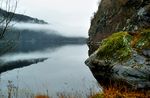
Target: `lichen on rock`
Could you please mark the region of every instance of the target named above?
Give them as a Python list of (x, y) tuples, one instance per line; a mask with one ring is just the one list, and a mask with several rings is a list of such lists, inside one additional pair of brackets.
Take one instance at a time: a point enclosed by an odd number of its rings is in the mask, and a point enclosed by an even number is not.
[(135, 88), (141, 88), (150, 87), (150, 42), (150, 34), (149, 29), (144, 29), (139, 32), (120, 32), (114, 33), (110, 36), (106, 38), (100, 43), (99, 47), (86, 61), (86, 63), (90, 68), (95, 76), (96, 77), (103, 77), (110, 78), (115, 81), (116, 80), (120, 80), (126, 82)]

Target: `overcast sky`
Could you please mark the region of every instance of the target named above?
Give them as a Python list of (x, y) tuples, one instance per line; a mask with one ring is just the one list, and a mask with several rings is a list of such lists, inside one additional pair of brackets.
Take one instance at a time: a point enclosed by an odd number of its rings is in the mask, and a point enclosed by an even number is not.
[(90, 24), (90, 18), (97, 9), (98, 3), (99, 0), (19, 0), (17, 11), (19, 13), (28, 15), (34, 17), (38, 17), (36, 18), (42, 19), (50, 23), (53, 29), (54, 29), (62, 33), (74, 34), (88, 37), (88, 32), (87, 34)]

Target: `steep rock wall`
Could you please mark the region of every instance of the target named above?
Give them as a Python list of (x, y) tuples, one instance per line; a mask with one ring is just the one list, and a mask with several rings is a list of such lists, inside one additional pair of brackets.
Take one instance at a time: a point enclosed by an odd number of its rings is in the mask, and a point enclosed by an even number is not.
[(89, 30), (89, 37), (88, 41), (89, 49), (89, 55), (93, 53), (96, 49), (98, 49), (100, 41), (105, 38), (112, 34), (114, 32), (125, 31), (134, 32), (139, 30), (143, 28), (148, 28), (150, 24), (150, 17), (149, 19), (150, 13), (150, 0), (101, 0), (101, 2), (98, 8), (98, 11), (95, 13), (93, 18), (91, 22), (91, 26)]

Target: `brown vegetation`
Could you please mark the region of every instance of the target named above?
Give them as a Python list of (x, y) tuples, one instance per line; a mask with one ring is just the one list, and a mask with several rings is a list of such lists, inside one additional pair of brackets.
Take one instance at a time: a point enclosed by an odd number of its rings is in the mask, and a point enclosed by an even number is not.
[(110, 87), (106, 89), (104, 89), (104, 96), (103, 94), (104, 98), (149, 98), (150, 96), (150, 92), (148, 91), (131, 91), (126, 88), (125, 88), (122, 90), (123, 87)]
[(35, 96), (35, 98), (50, 98), (50, 97), (43, 95), (39, 95)]
[(104, 82), (103, 85), (104, 83), (103, 88), (103, 94), (99, 93), (101, 94), (96, 94), (96, 95), (89, 97), (92, 98), (150, 98), (150, 90), (146, 90), (142, 89), (139, 90), (135, 89), (131, 89), (129, 85), (125, 85), (127, 84), (122, 82), (118, 83), (116, 83), (115, 81), (115, 83), (110, 81), (108, 84), (108, 81), (106, 86)]

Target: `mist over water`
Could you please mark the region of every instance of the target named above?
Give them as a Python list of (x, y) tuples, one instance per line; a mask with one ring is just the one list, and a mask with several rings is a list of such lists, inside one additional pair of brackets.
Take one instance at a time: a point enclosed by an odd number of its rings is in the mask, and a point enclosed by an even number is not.
[(17, 9), (17, 13), (25, 14), (36, 18), (42, 19), (46, 21), (50, 24), (50, 28), (59, 32), (60, 32), (65, 35), (74, 36), (82, 36), (87, 37), (88, 35), (88, 33), (87, 33), (90, 26), (90, 20), (93, 15), (93, 14), (97, 9), (97, 2), (100, 0), (19, 0)]
[(64, 28), (58, 28), (55, 26), (51, 24), (40, 24), (26, 23), (20, 22), (22, 23), (13, 23), (15, 22), (11, 23), (15, 25), (12, 26), (15, 27), (17, 29), (24, 30), (29, 29), (27, 30), (41, 31), (45, 31), (43, 32), (48, 33), (52, 34), (50, 33), (55, 32), (57, 34), (68, 37), (88, 37), (86, 36), (85, 35), (84, 33), (79, 34), (81, 33), (74, 33), (69, 31), (69, 27), (68, 30), (64, 31), (65, 30), (61, 30)]
[[(88, 31), (90, 24), (90, 19), (92, 15), (93, 17), (93, 13), (97, 8), (97, 0), (19, 0), (17, 9), (16, 13), (24, 14), (35, 18), (42, 19), (50, 24), (40, 24), (17, 22), (11, 22), (10, 26), (13, 25), (12, 31), (6, 33), (5, 37), (14, 41), (15, 44), (13, 48), (9, 50), (4, 54), (0, 56), (1, 66), (0, 65), (1, 77), (1, 84), (2, 92), (6, 93), (7, 88), (8, 84), (8, 81), (12, 81), (13, 85), (17, 88), (18, 86), (19, 92), (28, 91), (35, 94), (39, 92), (43, 94), (48, 91), (50, 91), (47, 93), (53, 96), (60, 92), (68, 93), (74, 95), (78, 94), (84, 96), (83, 98), (88, 94), (92, 93), (91, 90), (97, 92), (102, 91), (102, 88), (98, 85), (96, 80), (89, 69), (84, 63), (84, 62), (88, 56), (88, 48), (86, 44), (86, 39), (88, 36)], [(15, 39), (16, 37), (12, 38), (16, 32), (17, 40)], [(25, 98), (20, 94), (18, 98)]]

